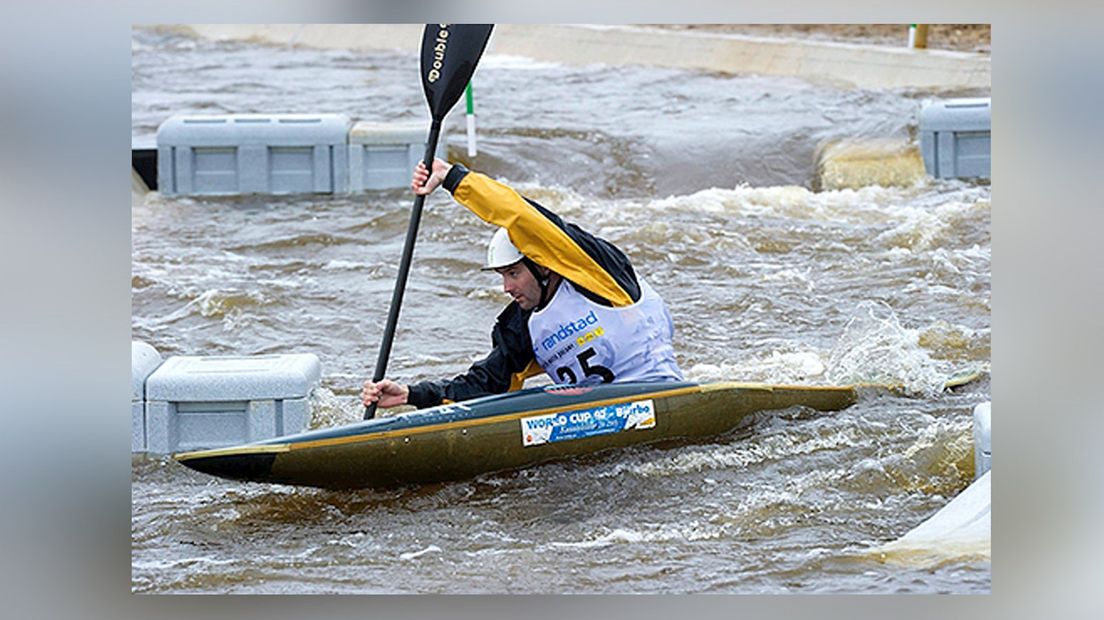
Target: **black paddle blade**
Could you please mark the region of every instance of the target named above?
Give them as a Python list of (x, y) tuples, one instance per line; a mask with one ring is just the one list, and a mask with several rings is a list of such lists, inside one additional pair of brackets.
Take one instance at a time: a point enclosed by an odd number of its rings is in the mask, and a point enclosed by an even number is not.
[(428, 24), (424, 31), (422, 43), (421, 62), (422, 83), (433, 120), (441, 121), (458, 101), (471, 77), (489, 39), (493, 26), (489, 24)]

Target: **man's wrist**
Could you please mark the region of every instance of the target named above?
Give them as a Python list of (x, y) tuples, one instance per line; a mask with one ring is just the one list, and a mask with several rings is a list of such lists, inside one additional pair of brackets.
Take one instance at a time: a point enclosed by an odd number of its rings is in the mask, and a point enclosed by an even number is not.
[(407, 403), (414, 406), (419, 409), (435, 406), (441, 404), (441, 395), (439, 390), (435, 390), (431, 383), (427, 382), (420, 382), (407, 386)]
[(451, 165), (446, 175), (442, 184), (450, 193), (454, 193), (455, 189), (467, 174), (470, 171), (462, 164), (457, 163)]

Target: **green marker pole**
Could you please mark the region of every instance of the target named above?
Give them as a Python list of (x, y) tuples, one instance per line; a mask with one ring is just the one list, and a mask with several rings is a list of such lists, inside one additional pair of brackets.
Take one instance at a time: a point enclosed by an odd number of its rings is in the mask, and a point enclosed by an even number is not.
[(927, 48), (927, 44), (928, 24), (909, 24), (909, 34), (908, 47), (914, 49), (923, 49)]
[(467, 152), (469, 157), (475, 157), (477, 153), (475, 133), (475, 120), (472, 87), (470, 80), (465, 89), (466, 107), (467, 135)]

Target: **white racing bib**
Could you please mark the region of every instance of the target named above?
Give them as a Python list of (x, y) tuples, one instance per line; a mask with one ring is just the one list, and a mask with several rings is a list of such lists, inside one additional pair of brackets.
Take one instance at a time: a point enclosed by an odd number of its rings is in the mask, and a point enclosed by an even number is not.
[(675, 360), (672, 344), (673, 324), (663, 300), (644, 280), (640, 279), (641, 299), (627, 307), (606, 307), (588, 300), (567, 280), (562, 281), (552, 299), (544, 309), (532, 313), (528, 323), (535, 359), (555, 383), (588, 385), (602, 383), (636, 381), (680, 381), (684, 378)]

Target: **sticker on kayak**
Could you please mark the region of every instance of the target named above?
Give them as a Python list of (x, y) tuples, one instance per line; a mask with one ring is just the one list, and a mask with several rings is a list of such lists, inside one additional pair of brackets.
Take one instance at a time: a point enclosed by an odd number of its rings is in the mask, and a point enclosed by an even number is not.
[(530, 446), (608, 434), (635, 429), (649, 429), (655, 427), (655, 417), (653, 400), (649, 399), (640, 401), (610, 405), (590, 409), (541, 415), (520, 419), (523, 446)]

